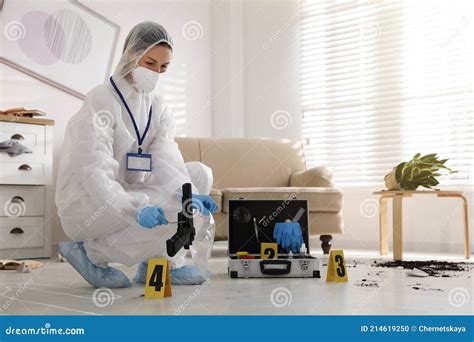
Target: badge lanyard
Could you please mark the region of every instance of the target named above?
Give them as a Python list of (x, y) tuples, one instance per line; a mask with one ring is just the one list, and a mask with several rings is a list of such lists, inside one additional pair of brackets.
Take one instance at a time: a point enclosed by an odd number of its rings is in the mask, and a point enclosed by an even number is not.
[(142, 150), (141, 146), (148, 132), (150, 126), (152, 115), (152, 106), (150, 106), (149, 114), (148, 117), (148, 121), (144, 132), (142, 136), (140, 136), (140, 133), (137, 125), (133, 115), (126, 102), (122, 94), (111, 77), (110, 76), (110, 81), (120, 98), (130, 116), (132, 122), (137, 136), (139, 149), (138, 147), (138, 154), (142, 154)]
[(110, 81), (125, 107), (130, 116), (138, 141), (138, 153), (127, 153), (127, 170), (134, 171), (151, 171), (152, 165), (152, 158), (151, 154), (144, 154), (141, 147), (150, 127), (152, 116), (152, 105), (150, 107), (147, 124), (143, 135), (140, 135), (139, 129), (132, 113), (122, 94), (115, 83), (111, 76)]

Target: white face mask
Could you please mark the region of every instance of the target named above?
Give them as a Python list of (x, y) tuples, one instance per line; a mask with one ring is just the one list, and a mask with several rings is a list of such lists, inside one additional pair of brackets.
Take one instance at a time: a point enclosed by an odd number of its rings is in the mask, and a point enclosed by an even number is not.
[(142, 67), (138, 65), (132, 72), (133, 81), (136, 88), (141, 91), (148, 92), (153, 91), (156, 86), (160, 74), (147, 68)]

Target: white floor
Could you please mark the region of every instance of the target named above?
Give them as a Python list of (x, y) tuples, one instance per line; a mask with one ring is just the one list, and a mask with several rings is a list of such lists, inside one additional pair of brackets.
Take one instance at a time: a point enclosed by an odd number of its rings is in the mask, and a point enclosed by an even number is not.
[[(142, 296), (144, 287), (136, 285), (130, 288), (95, 292), (68, 263), (62, 263), (53, 259), (43, 260), (46, 266), (31, 273), (20, 274), (13, 271), (0, 271), (0, 314), (15, 315), (73, 315), (77, 314), (94, 315), (110, 314), (115, 315), (241, 315), (253, 314), (276, 315), (389, 315), (470, 315), (474, 314), (472, 271), (451, 273), (445, 278), (438, 277), (418, 278), (408, 277), (404, 269), (381, 268), (371, 266), (374, 260), (390, 260), (390, 257), (380, 258), (376, 252), (345, 251), (348, 267), (349, 283), (325, 283), (326, 267), (321, 268), (322, 279), (230, 279), (227, 274), (226, 246), (218, 243), (214, 251), (211, 263), (211, 270), (214, 275), (210, 281), (200, 286), (174, 286), (172, 298), (146, 300)], [(465, 261), (461, 256), (448, 256), (413, 254), (405, 253), (405, 260), (434, 259), (438, 260)], [(132, 278), (136, 268), (119, 267)], [(326, 265), (326, 259), (321, 262)]]

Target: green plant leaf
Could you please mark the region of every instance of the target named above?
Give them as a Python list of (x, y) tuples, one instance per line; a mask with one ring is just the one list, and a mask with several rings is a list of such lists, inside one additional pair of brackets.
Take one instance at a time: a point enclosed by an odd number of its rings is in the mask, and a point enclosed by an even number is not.
[(395, 172), (395, 177), (398, 183), (399, 182), (400, 184), (401, 178), (402, 170), (406, 162), (401, 162), (401, 163), (397, 165)]
[(433, 154), (428, 154), (424, 156), (423, 155), (420, 159), (424, 161), (428, 159), (432, 159), (432, 158), (436, 159), (436, 157), (437, 153), (431, 153)]
[(412, 163), (408, 163), (404, 165), (402, 170), (402, 174), (401, 175), (402, 179), (404, 178), (410, 173), (413, 166), (412, 167)]
[[(431, 188), (439, 184), (439, 181), (435, 178), (443, 175), (457, 172), (444, 165), (448, 159), (438, 160), (436, 153), (428, 154), (420, 157), (420, 153), (416, 153), (411, 160), (399, 163), (395, 169), (396, 180), (399, 184), (401, 189), (410, 190), (415, 190), (420, 186), (432, 189)], [(446, 173), (438, 172), (445, 169)]]
[(427, 168), (427, 169), (432, 167), (434, 165), (431, 163), (425, 162), (422, 162), (418, 163), (418, 166), (421, 168)]

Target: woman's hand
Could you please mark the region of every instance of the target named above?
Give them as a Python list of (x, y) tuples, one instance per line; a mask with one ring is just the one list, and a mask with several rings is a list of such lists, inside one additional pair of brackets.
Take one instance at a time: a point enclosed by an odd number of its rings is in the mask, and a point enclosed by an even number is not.
[(192, 208), (197, 210), (203, 214), (203, 215), (208, 216), (211, 212), (211, 214), (215, 213), (218, 207), (215, 201), (208, 195), (204, 195), (192, 194)]
[(146, 228), (153, 228), (159, 225), (169, 224), (165, 216), (162, 208), (158, 207), (146, 207), (141, 210), (137, 216), (137, 220), (140, 225)]

